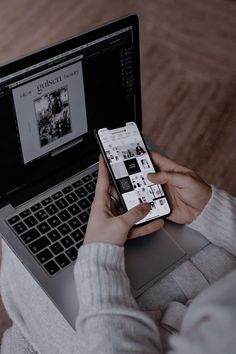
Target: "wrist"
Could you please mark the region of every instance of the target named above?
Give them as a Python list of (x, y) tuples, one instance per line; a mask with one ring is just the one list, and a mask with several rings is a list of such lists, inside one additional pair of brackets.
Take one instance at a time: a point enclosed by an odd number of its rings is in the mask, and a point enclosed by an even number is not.
[[(83, 244), (80, 248), (78, 252), (78, 257), (76, 263), (76, 267), (79, 262), (79, 267), (86, 267), (87, 271), (91, 271), (91, 268), (95, 270), (102, 266), (115, 267), (113, 266), (124, 269), (124, 247), (119, 246), (101, 242), (92, 242), (94, 243)], [(92, 267), (87, 268), (88, 263)]]
[(93, 311), (98, 311), (107, 310), (109, 307), (114, 308), (114, 301), (119, 301), (120, 298), (123, 304), (125, 300), (129, 296), (129, 306), (136, 306), (135, 301), (131, 297), (129, 281), (125, 271), (124, 248), (108, 244), (98, 243), (92, 243), (81, 247), (78, 254), (78, 258), (75, 265), (74, 270), (75, 279), (79, 301), (80, 315), (81, 317), (83, 312), (86, 316)]
[(206, 217), (207, 218), (209, 208), (211, 211), (214, 204), (215, 194), (215, 187), (212, 185), (208, 185), (208, 186), (210, 189), (210, 197), (207, 199), (205, 199), (205, 204), (198, 213), (196, 217), (192, 222), (187, 225), (191, 227), (200, 223), (201, 224), (203, 219), (204, 221)]
[(100, 232), (100, 235), (97, 235), (97, 233), (94, 233), (86, 232), (86, 234), (83, 245), (98, 244), (96, 243), (103, 244), (112, 245), (114, 246), (121, 247), (124, 245), (126, 238), (120, 236), (113, 233), (111, 233), (108, 235), (107, 236), (104, 232)]
[(212, 189), (211, 185), (208, 184), (204, 182), (203, 189), (201, 193), (201, 195), (200, 204), (195, 217), (194, 220), (196, 220), (203, 211), (209, 202), (212, 196)]

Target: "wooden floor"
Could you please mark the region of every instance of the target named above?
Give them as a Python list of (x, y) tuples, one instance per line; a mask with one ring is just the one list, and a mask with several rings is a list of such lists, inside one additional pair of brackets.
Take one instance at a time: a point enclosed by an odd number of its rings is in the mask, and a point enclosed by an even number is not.
[[(77, 33), (133, 11), (140, 16), (142, 72), (142, 87), (144, 132), (151, 136), (170, 156), (179, 162), (194, 169), (210, 183), (217, 185), (231, 193), (236, 194), (236, 63), (236, 2), (232, 0), (122, 0), (41, 0), (37, 1), (31, 0), (1, 0), (0, 5), (1, 20), (0, 25), (0, 63), (4, 62)], [(5, 316), (1, 316), (0, 322), (4, 320)]]

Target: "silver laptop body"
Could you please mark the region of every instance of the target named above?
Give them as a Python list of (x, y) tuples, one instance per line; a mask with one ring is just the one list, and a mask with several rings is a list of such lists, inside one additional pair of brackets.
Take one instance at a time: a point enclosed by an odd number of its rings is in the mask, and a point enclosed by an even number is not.
[[(74, 328), (78, 309), (73, 271), (73, 267), (79, 248), (82, 244), (94, 191), (97, 174), (98, 149), (93, 134), (94, 129), (113, 124), (122, 124), (133, 119), (142, 130), (138, 19), (135, 14), (123, 18), (24, 57), (0, 67), (0, 103), (3, 110), (4, 129), (0, 133), (0, 149), (2, 168), (0, 196), (0, 232), (4, 240), (20, 260), (70, 324)], [(162, 230), (142, 238), (127, 242), (125, 249), (126, 267), (134, 295), (138, 296), (160, 278), (169, 272), (180, 263), (207, 245), (207, 241), (199, 234), (186, 227), (167, 222)]]

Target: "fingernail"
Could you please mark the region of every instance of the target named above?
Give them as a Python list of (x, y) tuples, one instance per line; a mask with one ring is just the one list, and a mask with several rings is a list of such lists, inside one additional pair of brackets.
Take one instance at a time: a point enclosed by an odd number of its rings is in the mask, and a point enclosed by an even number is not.
[(156, 173), (148, 173), (147, 175), (148, 179), (156, 176)]
[(146, 211), (150, 209), (151, 207), (150, 203), (147, 202), (139, 204), (141, 205), (142, 209), (144, 209), (144, 211)]

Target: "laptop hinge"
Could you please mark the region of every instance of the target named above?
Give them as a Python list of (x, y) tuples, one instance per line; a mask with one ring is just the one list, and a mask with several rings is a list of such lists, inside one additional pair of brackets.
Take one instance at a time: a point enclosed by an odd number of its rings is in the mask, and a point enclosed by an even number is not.
[(68, 178), (78, 173), (91, 166), (98, 161), (98, 153), (96, 153), (92, 156), (89, 156), (89, 161), (90, 163), (88, 167), (88, 161), (82, 161), (84, 162), (78, 161), (74, 162), (72, 166), (67, 166), (67, 168), (63, 170), (57, 171), (53, 174), (29, 187), (23, 190), (19, 193), (13, 197), (8, 200), (6, 204), (10, 203), (14, 208), (22, 204), (28, 200), (42, 193), (46, 190), (51, 188)]

